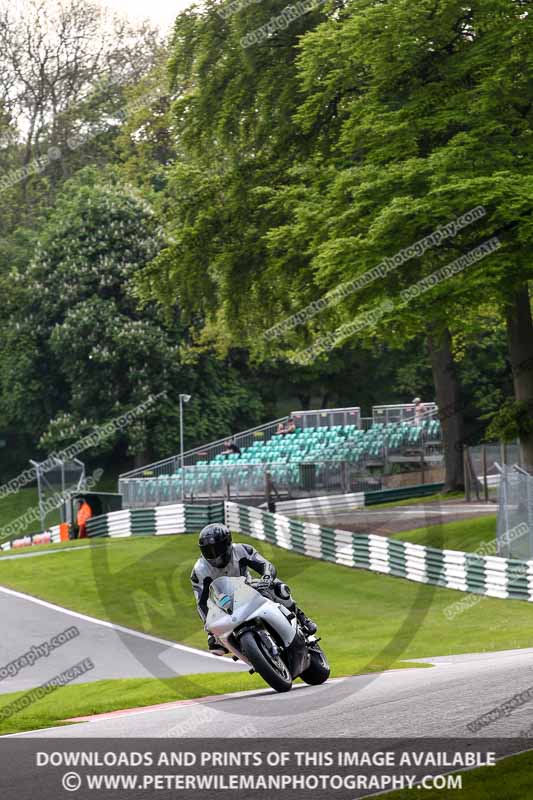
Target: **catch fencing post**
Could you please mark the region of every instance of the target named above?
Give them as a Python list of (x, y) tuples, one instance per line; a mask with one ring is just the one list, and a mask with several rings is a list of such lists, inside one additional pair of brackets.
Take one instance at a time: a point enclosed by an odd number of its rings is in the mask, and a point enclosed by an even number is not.
[(425, 467), (424, 452), (422, 449), (420, 460), (421, 478), (421, 482), (423, 486), (425, 483)]
[(463, 465), (465, 484), (465, 498), (466, 502), (471, 502), (470, 472), (469, 471), (468, 446), (463, 445)]
[(483, 473), (484, 495), (484, 499), (488, 504), (489, 498), (488, 484), (487, 471), (487, 458), (486, 445), (482, 445), (482, 461)]

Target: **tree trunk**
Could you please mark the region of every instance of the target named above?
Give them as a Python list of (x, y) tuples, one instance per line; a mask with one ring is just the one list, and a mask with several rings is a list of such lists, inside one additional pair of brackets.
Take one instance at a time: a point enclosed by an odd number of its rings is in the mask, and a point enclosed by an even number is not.
[[(512, 303), (508, 306), (506, 316), (508, 345), (513, 374), (514, 391), (516, 401), (529, 404), (529, 415), (533, 417), (533, 325), (528, 285), (524, 284), (514, 295)], [(533, 472), (533, 433), (522, 436), (520, 440), (524, 461), (524, 466), (529, 472)]]
[(428, 344), (436, 393), (436, 401), (438, 405), (443, 437), (445, 477), (444, 493), (464, 490), (463, 445), (463, 411), (460, 399), (460, 387), (455, 364), (451, 348), (451, 335), (447, 328), (438, 338), (435, 334), (428, 335)]
[(149, 451), (147, 450), (140, 453), (136, 453), (134, 456), (134, 469), (137, 469), (150, 463), (151, 456)]

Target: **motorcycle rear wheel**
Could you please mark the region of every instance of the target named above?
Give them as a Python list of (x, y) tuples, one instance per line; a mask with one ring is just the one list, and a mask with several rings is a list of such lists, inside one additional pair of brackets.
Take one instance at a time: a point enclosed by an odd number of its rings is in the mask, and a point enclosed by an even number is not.
[(292, 687), (292, 677), (289, 670), (279, 656), (276, 660), (269, 652), (259, 636), (254, 635), (254, 631), (247, 631), (239, 638), (239, 645), (240, 649), (255, 670), (272, 688), (281, 693), (290, 691)]

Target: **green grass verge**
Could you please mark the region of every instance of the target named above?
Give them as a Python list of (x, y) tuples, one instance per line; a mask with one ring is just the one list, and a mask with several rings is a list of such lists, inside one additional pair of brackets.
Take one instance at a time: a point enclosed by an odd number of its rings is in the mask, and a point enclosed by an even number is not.
[[(0, 584), (40, 597), (72, 609), (196, 647), (205, 648), (206, 638), (196, 611), (189, 578), (198, 551), (197, 536), (139, 537), (112, 540), (88, 549), (59, 550), (39, 559), (0, 560)], [(392, 593), (382, 591), (380, 578), (364, 571), (357, 571), (297, 555), (265, 543), (260, 543), (260, 550), (276, 563), (280, 575), (290, 583), (297, 599), (306, 610), (316, 618), (329, 642), (329, 652), (338, 674), (347, 674), (366, 669), (380, 669), (395, 663), (388, 654), (379, 654), (401, 622), (397, 598), (404, 596), (403, 608), (405, 617), (416, 594), (415, 585), (388, 579)], [(239, 535), (238, 541), (258, 542)], [(378, 643), (377, 648), (368, 647), (371, 640)]]
[(486, 767), (462, 772), (462, 790), (441, 789), (423, 790), (416, 788), (379, 795), (387, 800), (409, 800), (415, 797), (427, 800), (459, 800), (463, 798), (470, 800), (529, 800), (533, 795), (532, 784), (533, 762), (533, 752), (529, 752), (513, 756), (501, 760), (493, 767)]
[[(443, 612), (448, 606), (464, 597), (462, 593), (332, 564), (292, 553), (263, 542), (237, 536), (237, 540), (252, 542), (277, 565), (279, 573), (291, 586), (297, 600), (318, 622), (337, 674), (353, 673), (370, 666), (380, 667), (394, 663), (387, 645), (400, 629), (402, 643), (392, 655), (404, 658), (531, 646), (533, 639), (529, 606), (526, 602), (481, 598), (479, 605), (462, 614), (460, 626), (447, 620)], [(84, 613), (198, 647), (205, 647), (205, 636), (196, 612), (188, 577), (197, 554), (197, 536), (182, 535), (167, 537), (138, 537), (108, 541), (104, 544), (74, 552), (56, 552), (39, 559), (22, 559), (0, 562), (0, 584), (35, 595)]]
[[(36, 513), (35, 518), (31, 521), (21, 525), (16, 534), (21, 536), (27, 533), (35, 533), (40, 532), (41, 528), (38, 512), (38, 494), (36, 488), (23, 488), (17, 492), (0, 498), (0, 544), (4, 539), (12, 537), (6, 537), (4, 531), (4, 526), (21, 518), (30, 510), (35, 509)], [(47, 515), (46, 520), (46, 525), (51, 526), (59, 523), (59, 509)]]
[(480, 517), (453, 522), (438, 526), (431, 526), (410, 531), (405, 531), (394, 534), (391, 538), (426, 546), (470, 552), (475, 552), (481, 545), (496, 541), (496, 516)]
[(463, 492), (455, 492), (447, 494), (437, 493), (422, 497), (379, 503), (368, 505), (358, 510), (380, 510), (384, 508), (389, 508), (399, 506), (407, 506), (424, 504), (429, 503), (440, 503), (451, 500), (464, 500), (465, 496)]
[[(483, 598), (461, 615), (460, 622), (446, 618), (445, 609), (465, 597), (463, 593), (345, 567), (305, 557), (238, 535), (235, 540), (252, 542), (277, 565), (280, 576), (291, 585), (295, 598), (319, 624), (325, 650), (331, 661), (334, 676), (409, 666), (409, 659), (470, 652), (491, 651), (533, 646), (530, 608), (526, 602)], [(79, 543), (71, 543), (72, 552), (51, 552), (47, 557), (0, 561), (0, 584), (46, 599), (74, 610), (197, 647), (205, 648), (205, 634), (196, 613), (189, 577), (197, 552), (197, 536), (137, 537), (99, 542), (89, 549), (79, 549)], [(455, 535), (446, 528), (466, 523), (452, 523), (438, 528), (446, 545)], [(241, 676), (223, 676), (224, 691), (236, 690), (234, 682), (242, 680)], [(135, 696), (132, 705), (142, 705), (143, 681), (136, 681), (142, 697)], [(253, 688), (249, 675), (244, 675), (245, 687)], [(485, 525), (488, 520), (474, 520), (466, 524)], [(124, 698), (118, 693), (120, 708), (125, 706)], [(59, 700), (66, 688), (53, 694)], [(207, 693), (202, 675), (202, 695)]]
[[(264, 683), (257, 675), (251, 676), (247, 672), (233, 674), (223, 673), (182, 676), (171, 679), (140, 679), (106, 680), (85, 684), (62, 687), (9, 718), (0, 722), (0, 734), (14, 733), (65, 724), (71, 718), (194, 698), (226, 693), (266, 688)], [(0, 696), (0, 710), (25, 694), (25, 691)]]

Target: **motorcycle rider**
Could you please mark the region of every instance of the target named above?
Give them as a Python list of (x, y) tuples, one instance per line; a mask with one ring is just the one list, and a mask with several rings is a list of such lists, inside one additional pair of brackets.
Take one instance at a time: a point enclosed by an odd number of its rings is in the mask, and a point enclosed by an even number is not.
[[(253, 583), (254, 588), (266, 597), (283, 605), (294, 612), (301, 626), (308, 635), (314, 634), (318, 626), (297, 607), (291, 595), (289, 587), (276, 578), (277, 572), (275, 566), (262, 556), (255, 548), (248, 544), (233, 544), (231, 533), (227, 525), (216, 523), (207, 526), (200, 532), (199, 545), (202, 555), (197, 561), (191, 573), (191, 581), (196, 600), (198, 613), (205, 624), (207, 613), (207, 599), (212, 581), (222, 576), (251, 578), (249, 570), (253, 570), (261, 576), (260, 580)], [(208, 649), (215, 655), (223, 655), (228, 652), (217, 640), (215, 636), (208, 634)]]

